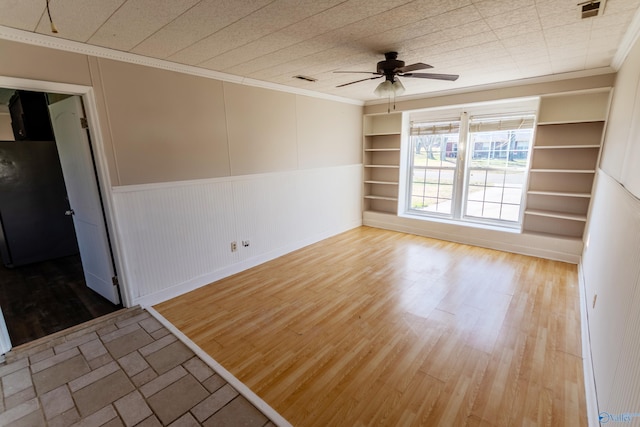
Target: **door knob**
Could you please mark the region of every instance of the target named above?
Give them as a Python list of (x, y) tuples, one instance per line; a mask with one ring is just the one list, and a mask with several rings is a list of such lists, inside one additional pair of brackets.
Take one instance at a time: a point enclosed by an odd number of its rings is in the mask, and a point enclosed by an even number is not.
[(66, 211), (65, 210), (65, 215), (70, 216), (74, 215), (76, 213), (71, 209)]

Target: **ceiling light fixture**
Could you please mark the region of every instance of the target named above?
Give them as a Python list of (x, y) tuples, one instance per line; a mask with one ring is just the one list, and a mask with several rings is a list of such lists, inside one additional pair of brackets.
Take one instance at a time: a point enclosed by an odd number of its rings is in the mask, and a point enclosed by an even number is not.
[(405, 88), (402, 83), (393, 76), (386, 76), (385, 81), (379, 84), (374, 91), (374, 95), (375, 94), (380, 97), (388, 97), (388, 114), (391, 110), (391, 99), (393, 96), (393, 109), (395, 110), (395, 97), (401, 95), (405, 92)]
[(380, 97), (386, 97), (397, 96), (401, 95), (405, 92), (405, 88), (399, 80), (386, 80), (378, 85), (374, 91), (375, 94)]

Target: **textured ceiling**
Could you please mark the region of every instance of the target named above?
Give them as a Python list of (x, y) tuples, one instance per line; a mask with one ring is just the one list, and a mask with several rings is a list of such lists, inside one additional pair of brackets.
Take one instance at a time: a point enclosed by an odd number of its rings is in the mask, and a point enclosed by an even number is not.
[[(51, 33), (44, 0), (0, 0), (0, 25), (244, 77), (360, 100), (376, 99), (372, 92), (380, 80), (368, 81), (340, 88), (336, 85), (359, 79), (364, 75), (334, 74), (338, 70), (375, 71), (376, 62), (383, 59), (382, 52), (395, 50), (406, 63), (425, 62), (435, 67), (428, 72), (460, 74), (459, 81), (453, 82), (404, 78), (407, 95), (418, 94), (570, 72), (601, 69), (610, 66), (622, 39), (640, 5), (640, 0), (607, 0), (602, 16), (581, 19), (577, 0), (241, 0), (50, 0), (50, 10), (59, 34)], [(316, 78), (316, 82), (306, 82), (291, 77), (299, 74)]]

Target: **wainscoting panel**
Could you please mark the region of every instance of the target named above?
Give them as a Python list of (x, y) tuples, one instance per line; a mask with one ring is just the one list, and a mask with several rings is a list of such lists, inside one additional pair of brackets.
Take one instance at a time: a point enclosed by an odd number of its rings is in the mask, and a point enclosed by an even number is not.
[[(298, 219), (296, 202), (298, 173), (264, 174), (260, 179), (248, 178), (232, 182), (235, 199), (234, 209), (237, 223), (242, 225), (238, 228), (239, 255), (243, 260), (271, 250), (285, 246), (294, 240), (302, 232)], [(249, 241), (249, 247), (243, 247), (242, 241)]]
[(615, 415), (627, 412), (640, 413), (640, 366), (637, 362), (640, 349), (640, 255), (640, 201), (606, 173), (599, 171), (597, 178), (596, 188), (582, 262), (584, 277), (594, 375), (598, 401), (599, 411)]
[(362, 212), (361, 208), (362, 192), (362, 165), (338, 167), (327, 169), (317, 169), (306, 171), (305, 180), (298, 182), (297, 209), (306, 233), (313, 235), (325, 235), (328, 230), (343, 229), (345, 222), (362, 224)]
[[(120, 272), (131, 300), (135, 304), (149, 305), (162, 301), (320, 240), (361, 225), (361, 165), (349, 165), (339, 167), (244, 176), (196, 181), (119, 187), (112, 189), (125, 272)], [(237, 251), (231, 252), (231, 242), (237, 242)]]
[(235, 239), (236, 227), (232, 206), (233, 202), (232, 185), (228, 182), (207, 182), (202, 184), (161, 187), (114, 193), (116, 212), (126, 265), (128, 282), (134, 300), (143, 296), (206, 274), (238, 260), (238, 253), (230, 251), (230, 242)]
[(638, 362), (640, 351), (640, 274), (634, 282), (634, 292), (630, 299), (630, 308), (625, 323), (625, 329), (622, 338), (622, 344), (619, 361), (617, 365), (617, 370), (610, 399), (608, 404), (602, 408), (610, 413), (617, 414), (632, 412), (636, 414), (633, 421), (635, 423), (639, 423), (640, 413), (640, 366)]
[[(301, 240), (307, 240), (308, 236), (335, 234), (335, 230), (344, 230), (345, 225), (361, 221), (359, 201), (355, 199), (361, 194), (359, 184), (361, 167), (357, 165), (353, 167), (341, 167), (307, 170), (284, 173), (263, 175), (257, 179), (250, 176), (234, 181), (233, 185), (240, 257), (244, 260), (281, 247), (286, 247)], [(244, 240), (250, 241), (248, 248), (241, 245)]]

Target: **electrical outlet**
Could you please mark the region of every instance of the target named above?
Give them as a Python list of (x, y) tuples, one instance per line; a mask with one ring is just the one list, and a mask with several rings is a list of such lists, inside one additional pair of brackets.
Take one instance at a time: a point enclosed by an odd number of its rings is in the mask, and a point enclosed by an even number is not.
[(236, 252), (237, 250), (237, 242), (233, 241), (232, 243), (231, 241), (231, 252)]
[(243, 240), (242, 243), (243, 247), (249, 247), (250, 245), (250, 241), (248, 240)]

